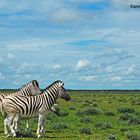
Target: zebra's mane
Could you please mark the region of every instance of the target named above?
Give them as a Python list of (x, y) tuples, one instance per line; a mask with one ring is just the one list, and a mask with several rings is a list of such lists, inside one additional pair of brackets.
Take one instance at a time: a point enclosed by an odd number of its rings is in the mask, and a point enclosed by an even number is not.
[(29, 84), (32, 82), (28, 82), (30, 83), (25, 84), (18, 89), (20, 90), (24, 88)]
[(37, 81), (38, 80), (33, 80), (29, 82), (30, 83), (25, 84), (18, 89), (20, 90), (24, 88), (28, 85), (32, 83), (34, 85), (35, 83), (38, 88), (39, 86), (39, 85)]
[(58, 80), (54, 82), (47, 87), (46, 88), (45, 90), (49, 89), (51, 86), (57, 83), (61, 82), (62, 84), (62, 81)]

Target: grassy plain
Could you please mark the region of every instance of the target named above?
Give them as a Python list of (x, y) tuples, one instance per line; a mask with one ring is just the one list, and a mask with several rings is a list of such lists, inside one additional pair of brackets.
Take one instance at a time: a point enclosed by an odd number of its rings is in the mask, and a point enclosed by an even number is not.
[[(58, 140), (61, 139), (66, 140), (64, 139), (77, 140), (140, 140), (140, 91), (69, 91), (71, 97), (71, 101), (67, 102), (61, 99), (58, 99), (57, 102), (61, 108), (59, 117), (55, 115), (52, 111), (47, 117), (46, 126), (46, 133), (40, 140), (47, 139), (54, 139)], [(32, 140), (36, 138), (37, 118), (31, 118), (29, 125), (30, 128), (26, 133), (25, 128), (25, 119), (21, 117), (20, 126), (21, 131), (18, 138), (14, 138), (10, 137), (6, 138), (3, 133), (3, 117), (0, 113), (0, 140), (6, 140), (4, 139), (12, 140), (14, 139), (21, 140), (25, 139)], [(5, 93), (8, 91), (4, 91)]]

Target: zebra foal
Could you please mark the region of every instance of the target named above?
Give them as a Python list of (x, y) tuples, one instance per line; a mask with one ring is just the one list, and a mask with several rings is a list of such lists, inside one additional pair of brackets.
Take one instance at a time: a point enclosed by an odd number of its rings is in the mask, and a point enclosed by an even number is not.
[(11, 126), (13, 120), (15, 116), (19, 115), (21, 116), (28, 117), (39, 116), (38, 119), (38, 124), (37, 133), (38, 138), (39, 136), (40, 138), (41, 134), (39, 134), (44, 132), (44, 128), (46, 116), (47, 113), (56, 102), (56, 99), (59, 97), (67, 101), (71, 99), (70, 98), (69, 94), (66, 93), (63, 82), (58, 80), (59, 81), (56, 81), (44, 90), (43, 94), (28, 97), (26, 96), (7, 96), (3, 99), (2, 104), (3, 110), (5, 113), (6, 117), (4, 121), (5, 130), (5, 134), (8, 134), (8, 126), (13, 136), (16, 136), (16, 132), (15, 131)]

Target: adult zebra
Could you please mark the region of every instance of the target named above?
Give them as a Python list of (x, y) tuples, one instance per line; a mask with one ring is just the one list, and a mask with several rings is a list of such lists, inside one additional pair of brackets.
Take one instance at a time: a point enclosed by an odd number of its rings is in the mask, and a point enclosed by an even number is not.
[(38, 95), (34, 96), (26, 97), (28, 96), (7, 96), (3, 99), (2, 104), (3, 110), (5, 113), (6, 117), (4, 121), (4, 131), (8, 136), (8, 126), (13, 136), (16, 136), (16, 132), (15, 131), (12, 127), (12, 122), (15, 116), (20, 115), (26, 117), (28, 117), (39, 116), (38, 121), (37, 136), (39, 137), (42, 135), (39, 133), (43, 133), (44, 131), (45, 120), (47, 112), (49, 111), (51, 107), (55, 104), (57, 97), (59, 97), (67, 101), (71, 99), (70, 98), (69, 94), (67, 94), (65, 89), (64, 86), (63, 88), (64, 84), (62, 81), (58, 80), (59, 81), (56, 81), (46, 88), (43, 94)]
[[(38, 82), (36, 80), (32, 80), (32, 81), (24, 85), (17, 91), (13, 93), (8, 94), (0, 93), (0, 110), (2, 113), (2, 100), (7, 96), (13, 96), (18, 95), (27, 96), (31, 96), (36, 95), (41, 93)], [(15, 118), (13, 122), (13, 126), (16, 131), (18, 128), (18, 126), (17, 121), (18, 121), (16, 117)], [(28, 122), (27, 120), (26, 127), (28, 127)]]

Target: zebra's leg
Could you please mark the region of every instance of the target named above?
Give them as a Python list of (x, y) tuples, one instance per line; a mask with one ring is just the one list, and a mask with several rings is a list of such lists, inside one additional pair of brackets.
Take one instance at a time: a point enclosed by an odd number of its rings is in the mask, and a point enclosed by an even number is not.
[(13, 120), (13, 122), (12, 126), (16, 131), (17, 133), (19, 130), (19, 126), (18, 128), (19, 124), (19, 114), (16, 114)]
[(55, 104), (49, 109), (58, 116), (60, 116), (60, 109), (57, 104)]
[(27, 119), (26, 117), (26, 126), (25, 131), (28, 131), (29, 129), (28, 117)]
[(8, 120), (7, 116), (4, 120), (4, 134), (7, 135), (8, 135)]
[(16, 133), (13, 127), (12, 126), (13, 120), (15, 116), (14, 114), (9, 114), (8, 120), (7, 124), (14, 138), (15, 136), (16, 138)]
[(39, 114), (38, 122), (37, 135), (38, 138), (42, 136), (41, 135), (40, 133), (43, 122), (44, 119), (46, 115), (44, 114)]
[(41, 133), (45, 134), (45, 130), (46, 118), (46, 114), (45, 114), (43, 119), (42, 122), (40, 132)]

